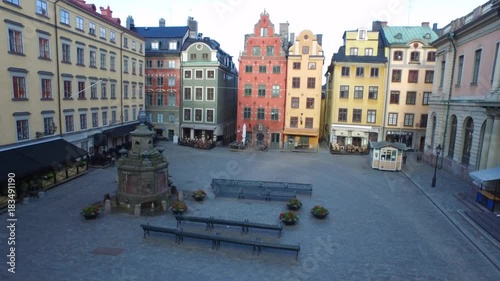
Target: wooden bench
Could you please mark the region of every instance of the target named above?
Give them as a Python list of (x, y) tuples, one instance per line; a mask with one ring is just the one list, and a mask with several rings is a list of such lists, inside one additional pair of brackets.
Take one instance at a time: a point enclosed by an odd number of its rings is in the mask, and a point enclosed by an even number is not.
[(141, 224), (144, 231), (144, 237), (152, 232), (158, 232), (175, 234), (175, 244), (181, 244), (185, 237), (212, 241), (212, 249), (218, 250), (220, 246), (221, 242), (235, 244), (253, 246), (253, 254), (257, 253), (259, 255), (262, 248), (270, 248), (282, 250), (295, 251), (296, 253), (296, 260), (298, 257), (298, 253), (300, 250), (300, 245), (295, 245), (283, 244), (268, 242), (262, 242), (258, 239), (254, 241), (236, 238), (233, 238), (220, 236), (220, 233), (216, 233), (216, 235), (195, 233), (191, 232), (186, 232), (181, 229), (174, 229)]
[(279, 232), (279, 237), (281, 237), (281, 233), (283, 229), (283, 225), (276, 225), (259, 223), (249, 222), (248, 220), (242, 221), (238, 221), (222, 219), (217, 219), (213, 217), (208, 218), (204, 217), (200, 217), (188, 216), (177, 215), (175, 217), (177, 221), (177, 227), (181, 226), (182, 222), (183, 221), (198, 222), (206, 224), (206, 230), (213, 230), (215, 225), (237, 226), (242, 228), (242, 234), (247, 234), (250, 228), (270, 230), (275, 230)]
[(285, 190), (265, 189), (255, 186), (251, 187), (249, 186), (236, 188), (228, 186), (220, 186), (213, 191), (217, 197), (236, 197), (239, 199), (263, 199), (266, 201), (278, 200), (282, 200), (286, 201), (293, 198), (296, 198), (296, 191), (292, 190)]
[(259, 181), (240, 180), (220, 179), (212, 179), (211, 187), (215, 190), (223, 188), (231, 188), (236, 190), (250, 188), (259, 188), (265, 190), (291, 190), (301, 194), (312, 194), (312, 185), (310, 184), (295, 183), (281, 182)]
[(485, 190), (478, 190), (477, 193), (476, 198), (476, 202), (481, 203), (483, 203), (484, 199), (485, 196), (486, 198), (486, 206), (489, 210), (493, 211), (494, 207), (494, 202), (500, 202), (500, 196), (496, 196), (492, 193), (489, 192)]

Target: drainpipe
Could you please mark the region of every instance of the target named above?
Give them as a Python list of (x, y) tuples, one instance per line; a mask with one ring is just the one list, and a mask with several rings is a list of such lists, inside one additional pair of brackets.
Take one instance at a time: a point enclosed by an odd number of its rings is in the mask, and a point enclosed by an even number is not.
[[(120, 100), (121, 123), (122, 126), (124, 123), (124, 116), (123, 111), (124, 113), (123, 94), (123, 89), (124, 85), (123, 80), (123, 33), (126, 31), (122, 31), (120, 34), (120, 47), (119, 51), (120, 55), (119, 54), (120, 62), (120, 83), (121, 83), (120, 87), (121, 91)], [(132, 116), (132, 120), (134, 120), (134, 116)], [(116, 59), (115, 62), (116, 64)]]
[(449, 93), (447, 101), (447, 108), (445, 122), (444, 132), (442, 144), (442, 154), (439, 168), (442, 169), (444, 160), (445, 150), (445, 146), (447, 134), (447, 130), (449, 118), (450, 108), (450, 103), (452, 95), (452, 91), (454, 75), (455, 70), (456, 58), (456, 51), (457, 53), (456, 46), (454, 40), (454, 32), (450, 32), (448, 40), (449, 39), (452, 45), (454, 50), (452, 66), (452, 71), (450, 81), (449, 89)]
[(58, 121), (60, 133), (59, 134), (62, 138), (62, 129), (63, 131), (62, 122), (62, 111), (61, 98), (60, 91), (61, 93), (60, 80), (60, 66), (59, 49), (58, 26), (57, 19), (58, 21), (57, 10), (57, 3), (61, 0), (56, 0), (54, 3), (54, 20), (55, 32), (56, 54), (56, 73), (57, 88), (57, 92), (58, 114)]
[[(387, 49), (389, 50), (388, 55), (388, 61), (387, 65), (389, 66), (385, 69), (387, 69), (385, 85), (385, 91), (386, 93), (384, 99), (384, 106), (382, 116), (383, 120), (382, 125), (382, 141), (386, 140), (385, 139), (386, 127), (386, 122), (387, 118), (386, 118), (388, 103), (388, 98), (390, 97), (389, 80), (390, 78), (391, 80), (392, 72), (391, 74), (392, 57), (391, 52), (392, 54), (392, 48), (390, 47)], [(401, 134), (399, 137), (401, 138)]]
[[(184, 134), (183, 130), (181, 126), (183, 119), (183, 87), (184, 83), (183, 64), (183, 57), (182, 49), (181, 47), (180, 57), (179, 55), (180, 75), (180, 87), (179, 96), (178, 111), (177, 109), (178, 115), (178, 140), (183, 138), (185, 137)], [(218, 95), (218, 91), (217, 93), (217, 103), (219, 99)], [(181, 132), (182, 134), (182, 138), (181, 137)]]
[[(326, 81), (325, 96), (326, 94), (325, 101), (324, 117), (324, 122), (322, 130), (324, 135), (323, 138), (326, 139), (328, 145), (329, 147), (329, 138), (327, 132), (329, 132), (328, 127), (329, 122), (328, 122), (327, 118), (328, 116), (327, 111), (328, 113), (329, 97), (329, 93), (328, 95), (329, 87), (329, 80), (330, 74), (328, 71), (325, 75)], [(325, 129), (326, 126), (326, 131)]]

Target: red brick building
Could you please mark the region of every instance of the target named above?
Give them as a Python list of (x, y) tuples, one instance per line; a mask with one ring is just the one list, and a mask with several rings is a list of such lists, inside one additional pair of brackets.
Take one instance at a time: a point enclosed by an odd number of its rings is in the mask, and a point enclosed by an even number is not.
[(280, 23), (280, 33), (276, 34), (274, 25), (269, 18), (269, 14), (264, 11), (260, 16), (260, 20), (254, 27), (253, 34), (245, 35), (244, 49), (239, 58), (238, 104), (237, 123), (237, 140), (242, 141), (243, 126), (247, 127), (245, 141), (249, 146), (282, 148), (283, 136), (286, 84), (286, 74), (287, 70), (286, 51), (288, 47), (288, 23)]

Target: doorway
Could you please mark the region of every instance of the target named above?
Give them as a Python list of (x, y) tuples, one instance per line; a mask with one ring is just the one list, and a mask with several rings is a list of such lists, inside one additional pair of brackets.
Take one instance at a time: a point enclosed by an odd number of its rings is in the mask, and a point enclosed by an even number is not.
[(278, 133), (271, 133), (271, 141), (270, 148), (273, 149), (279, 149), (280, 147), (280, 134)]

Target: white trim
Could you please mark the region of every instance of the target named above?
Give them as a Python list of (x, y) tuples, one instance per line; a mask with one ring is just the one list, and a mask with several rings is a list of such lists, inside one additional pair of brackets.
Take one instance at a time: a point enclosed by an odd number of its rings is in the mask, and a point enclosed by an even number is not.
[[(191, 108), (183, 108), (182, 113), (182, 118), (183, 122), (193, 122), (193, 109)], [(185, 110), (190, 110), (190, 119), (188, 120), (185, 119)]]
[[(197, 80), (202, 80), (204, 79), (203, 75), (204, 77), (204, 73), (203, 69), (195, 69), (194, 72), (194, 79)], [(201, 72), (202, 73), (202, 77), (201, 78), (197, 78), (196, 75), (197, 72)]]
[[(216, 73), (215, 69), (207, 69), (206, 72), (206, 79), (209, 80), (215, 80), (216, 78), (216, 76), (215, 72)], [(213, 78), (210, 78), (208, 74), (210, 72), (208, 71), (212, 71), (215, 73), (214, 74)]]
[[(211, 123), (215, 124), (216, 116), (216, 112), (214, 108), (206, 108), (205, 111), (205, 123)], [(209, 115), (207, 114), (209, 110), (213, 111), (213, 121), (208, 121), (207, 116)]]
[[(203, 108), (194, 108), (193, 113), (193, 118), (194, 118), (193, 122), (203, 122), (204, 120), (204, 112)], [(196, 111), (199, 110), (201, 111), (201, 118), (200, 120), (196, 120)]]
[[(199, 87), (195, 86), (194, 88), (194, 92), (193, 95), (194, 93), (193, 100), (196, 101), (204, 101), (204, 96), (203, 92), (204, 88), (203, 87)], [(202, 93), (201, 91), (201, 99), (197, 99), (196, 96), (197, 96), (196, 91), (197, 89), (201, 89)]]

